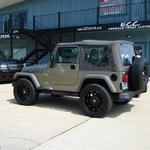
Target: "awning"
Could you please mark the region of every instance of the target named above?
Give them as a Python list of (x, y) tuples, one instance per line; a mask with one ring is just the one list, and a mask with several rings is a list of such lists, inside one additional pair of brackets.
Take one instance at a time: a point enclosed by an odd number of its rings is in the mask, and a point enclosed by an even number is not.
[(0, 9), (4, 8), (17, 3), (24, 1), (25, 0), (0, 0)]

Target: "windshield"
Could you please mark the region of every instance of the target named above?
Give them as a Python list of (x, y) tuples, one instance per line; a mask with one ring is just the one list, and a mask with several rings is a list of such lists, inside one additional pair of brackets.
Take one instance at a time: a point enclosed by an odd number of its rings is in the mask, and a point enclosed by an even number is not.
[(121, 54), (123, 66), (128, 66), (132, 64), (132, 59), (134, 55), (135, 57), (135, 52), (133, 46), (134, 45), (128, 44), (121, 44)]
[(8, 60), (10, 57), (6, 55), (1, 51), (0, 52), (0, 60)]

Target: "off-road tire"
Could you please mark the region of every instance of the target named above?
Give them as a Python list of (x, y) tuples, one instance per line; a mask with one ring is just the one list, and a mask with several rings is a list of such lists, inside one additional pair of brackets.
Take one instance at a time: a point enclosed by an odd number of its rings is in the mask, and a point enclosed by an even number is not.
[(39, 96), (39, 94), (33, 85), (32, 82), (27, 79), (23, 78), (21, 79), (20, 79), (14, 83), (14, 93), (15, 99), (17, 102), (18, 103), (21, 105), (31, 105), (37, 101)]
[(111, 110), (113, 103), (113, 102), (108, 91), (105, 88), (98, 84), (90, 84), (86, 86), (82, 89), (82, 90), (80, 94), (80, 105), (83, 111), (87, 116), (94, 117), (104, 117), (106, 114), (107, 113)]

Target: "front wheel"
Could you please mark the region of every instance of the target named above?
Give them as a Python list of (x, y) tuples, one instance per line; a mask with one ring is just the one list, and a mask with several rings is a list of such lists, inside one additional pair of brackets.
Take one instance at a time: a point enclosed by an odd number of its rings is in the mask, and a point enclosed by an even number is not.
[(82, 92), (81, 90), (80, 100), (80, 104), (83, 111), (87, 116), (94, 117), (102, 117), (106, 115), (106, 113), (110, 111), (112, 107), (113, 103), (109, 93), (108, 92), (105, 88), (100, 85), (96, 84), (90, 84), (83, 88)]
[(22, 105), (31, 105), (36, 102), (36, 99), (37, 101), (39, 95), (32, 83), (32, 82), (27, 79), (23, 79), (25, 78), (21, 79), (20, 79), (14, 83), (14, 95), (17, 102), (18, 103)]

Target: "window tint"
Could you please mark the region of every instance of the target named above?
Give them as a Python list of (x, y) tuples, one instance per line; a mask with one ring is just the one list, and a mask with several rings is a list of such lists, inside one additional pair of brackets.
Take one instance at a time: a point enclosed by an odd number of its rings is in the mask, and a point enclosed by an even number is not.
[(57, 52), (56, 55), (56, 63), (75, 63), (73, 64), (77, 63), (78, 54), (79, 50), (77, 47), (60, 47)]
[(110, 64), (110, 62), (109, 55), (110, 57), (109, 52), (109, 48), (106, 46), (102, 46), (104, 47), (86, 47), (84, 48), (85, 52), (85, 59), (84, 61), (87, 66), (98, 66), (96, 67), (105, 66), (109, 66)]

